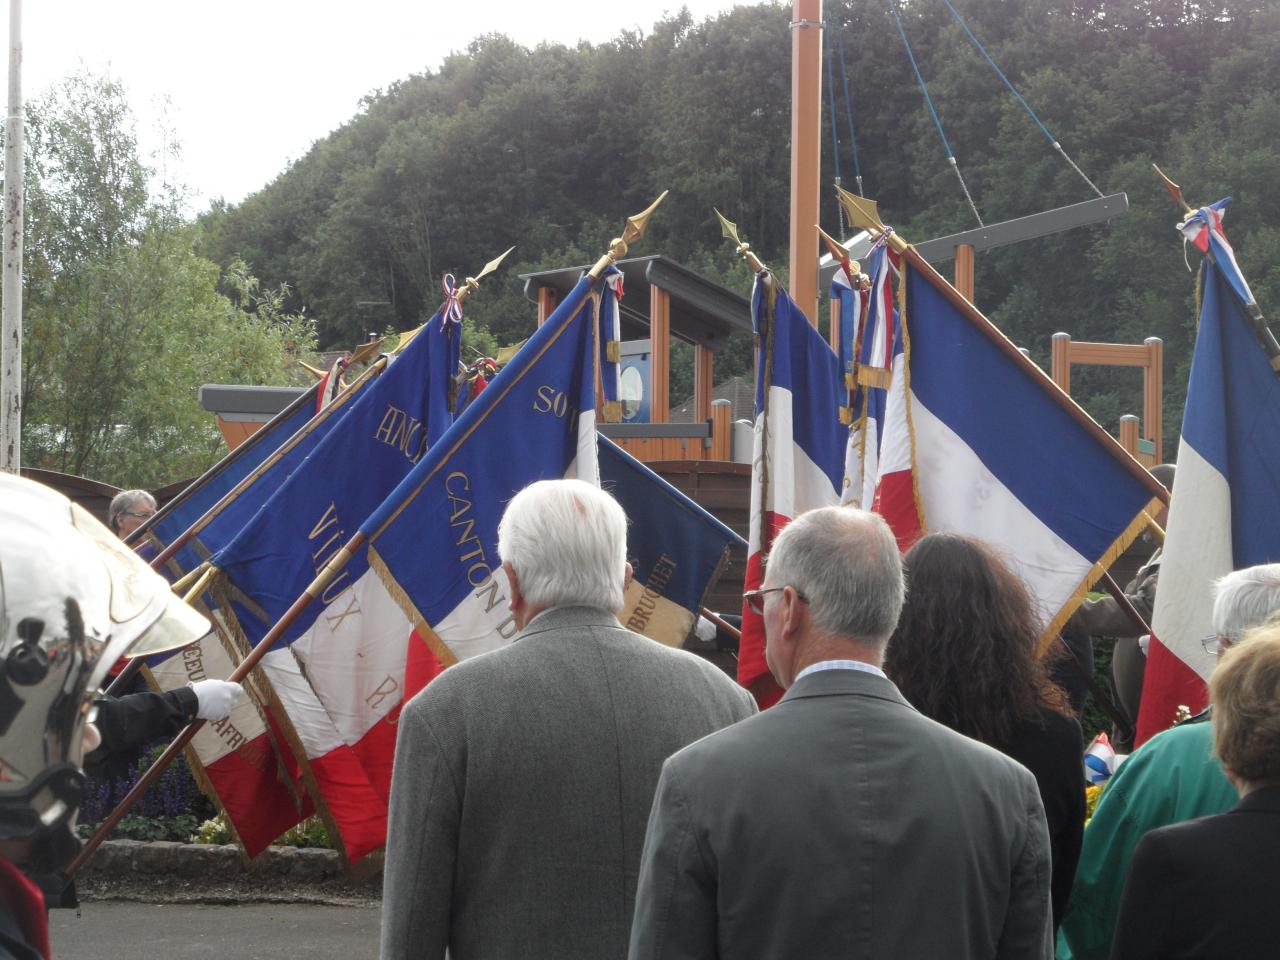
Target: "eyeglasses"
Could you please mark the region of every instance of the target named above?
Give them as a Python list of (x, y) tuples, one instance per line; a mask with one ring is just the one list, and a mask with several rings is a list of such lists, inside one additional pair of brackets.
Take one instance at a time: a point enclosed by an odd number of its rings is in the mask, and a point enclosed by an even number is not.
[(155, 511), (149, 512), (122, 511), (121, 515), (143, 520), (149, 519), (155, 515)]
[(1201, 644), (1206, 653), (1216, 656), (1222, 653), (1223, 647), (1223, 638), (1218, 634), (1212, 634), (1201, 639)]
[[(763, 615), (764, 609), (764, 596), (770, 593), (787, 589), (785, 585), (781, 587), (753, 589), (744, 593), (743, 598), (750, 610), (758, 615)], [(809, 603), (808, 598), (796, 589), (796, 596), (802, 602)]]

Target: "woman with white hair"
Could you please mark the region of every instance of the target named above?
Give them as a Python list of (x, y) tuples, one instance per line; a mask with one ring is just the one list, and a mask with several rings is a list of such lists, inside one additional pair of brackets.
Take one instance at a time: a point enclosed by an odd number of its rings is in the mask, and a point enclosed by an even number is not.
[(1214, 749), (1241, 799), (1229, 812), (1152, 830), (1139, 843), (1130, 868), (1121, 904), (1111, 957), (1138, 960), (1145, 958), (1235, 958), (1276, 956), (1277, 932), (1273, 916), (1275, 890), (1280, 889), (1280, 622), (1274, 620), (1246, 634), (1243, 642), (1226, 649), (1210, 681)]

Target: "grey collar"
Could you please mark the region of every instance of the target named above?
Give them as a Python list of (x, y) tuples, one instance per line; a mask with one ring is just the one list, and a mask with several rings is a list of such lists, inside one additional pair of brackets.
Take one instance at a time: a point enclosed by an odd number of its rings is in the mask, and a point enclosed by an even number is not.
[(621, 624), (612, 612), (599, 608), (579, 605), (555, 607), (543, 611), (536, 616), (516, 638), (517, 642), (538, 634), (570, 628), (589, 627), (606, 627), (623, 629)]
[(900, 704), (914, 710), (901, 694), (892, 681), (866, 672), (851, 670), (827, 670), (809, 674), (791, 686), (780, 702), (817, 697), (851, 695), (872, 697)]

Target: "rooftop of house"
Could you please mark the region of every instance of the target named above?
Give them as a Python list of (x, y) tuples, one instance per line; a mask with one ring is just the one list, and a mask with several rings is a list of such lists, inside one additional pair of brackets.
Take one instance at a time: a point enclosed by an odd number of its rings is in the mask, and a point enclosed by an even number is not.
[[(712, 392), (712, 400), (728, 400), (732, 406), (731, 421), (745, 420), (754, 421), (754, 384), (738, 376), (716, 385)], [(693, 422), (694, 397), (690, 396), (669, 411), (669, 421), (675, 423), (686, 423)]]

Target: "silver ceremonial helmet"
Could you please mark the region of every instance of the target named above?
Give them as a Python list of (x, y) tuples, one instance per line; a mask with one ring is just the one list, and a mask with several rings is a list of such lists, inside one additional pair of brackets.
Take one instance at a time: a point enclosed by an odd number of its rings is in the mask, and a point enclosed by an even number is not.
[(0, 474), (0, 840), (32, 840), (75, 852), (71, 832), (84, 789), (83, 760), (85, 725), (91, 718), (92, 699), (110, 667), (123, 655), (138, 656), (181, 647), (208, 633), (209, 622), (173, 595), (168, 584), (89, 513), (46, 486), (9, 474)]

